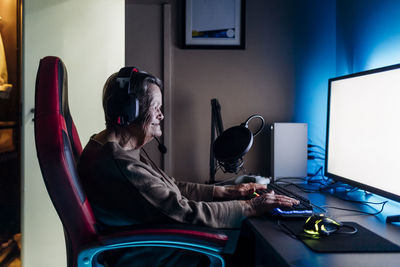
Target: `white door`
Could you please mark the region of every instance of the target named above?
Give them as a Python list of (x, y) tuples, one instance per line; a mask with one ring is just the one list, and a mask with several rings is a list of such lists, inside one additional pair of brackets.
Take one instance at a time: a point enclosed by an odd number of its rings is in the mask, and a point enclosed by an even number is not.
[(55, 267), (66, 266), (66, 256), (63, 229), (46, 191), (37, 161), (32, 118), (33, 118), (35, 81), (39, 60), (46, 56), (59, 56), (67, 66), (69, 84), (69, 97), (70, 109), (79, 133), (82, 145), (86, 144), (91, 134), (99, 131), (104, 128), (104, 118), (101, 105), (101, 97), (103, 84), (108, 76), (124, 64), (125, 0), (67, 0), (37, 0), (35, 1), (24, 1), (23, 9), (23, 80), (22, 153), (22, 263), (23, 267)]

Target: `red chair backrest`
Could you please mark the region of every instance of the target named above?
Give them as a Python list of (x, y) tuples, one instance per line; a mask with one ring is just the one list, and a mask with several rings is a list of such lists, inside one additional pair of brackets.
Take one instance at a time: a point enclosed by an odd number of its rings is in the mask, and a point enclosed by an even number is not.
[(66, 69), (62, 61), (56, 57), (45, 57), (40, 62), (36, 80), (34, 129), (37, 154), (41, 170), (49, 195), (62, 222), (66, 236), (67, 249), (72, 250), (75, 255), (86, 242), (94, 241), (96, 237), (95, 221), (93, 213), (85, 194), (81, 187), (76, 167), (77, 161), (82, 149), (78, 134), (69, 111), (68, 102), (67, 74)]

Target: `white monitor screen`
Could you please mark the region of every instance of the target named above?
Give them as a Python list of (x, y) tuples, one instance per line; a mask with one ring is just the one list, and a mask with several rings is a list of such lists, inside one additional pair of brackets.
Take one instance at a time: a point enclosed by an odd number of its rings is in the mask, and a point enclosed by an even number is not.
[(395, 65), (366, 72), (335, 78), (329, 80), (329, 91), (326, 154), (326, 175), (360, 187), (372, 192), (377, 193), (400, 201), (400, 65)]

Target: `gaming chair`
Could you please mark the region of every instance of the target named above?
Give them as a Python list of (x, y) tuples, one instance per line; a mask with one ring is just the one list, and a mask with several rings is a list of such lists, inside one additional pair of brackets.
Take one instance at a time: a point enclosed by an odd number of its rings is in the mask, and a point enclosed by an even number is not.
[(96, 221), (89, 202), (80, 184), (76, 164), (82, 150), (78, 133), (71, 116), (68, 105), (68, 96), (67, 73), (64, 63), (57, 57), (49, 56), (41, 59), (36, 80), (34, 129), (37, 155), (45, 184), (53, 204), (62, 223), (65, 235), (67, 261), (68, 267), (103, 266), (98, 256), (104, 251), (121, 248), (146, 246), (169, 247), (199, 252), (209, 257), (212, 266), (224, 266), (225, 262), (221, 255), (227, 245), (228, 237), (224, 232), (214, 229), (189, 225), (174, 225), (142, 226), (133, 226), (132, 229), (104, 234), (99, 232), (96, 227)]

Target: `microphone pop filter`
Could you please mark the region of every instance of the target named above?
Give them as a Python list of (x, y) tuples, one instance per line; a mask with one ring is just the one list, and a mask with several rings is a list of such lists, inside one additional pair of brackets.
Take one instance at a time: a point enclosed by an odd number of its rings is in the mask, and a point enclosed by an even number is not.
[(237, 160), (244, 156), (248, 152), (252, 145), (253, 141), (253, 135), (251, 131), (247, 127), (241, 126), (236, 126), (230, 128), (225, 131), (220, 135), (218, 137), (213, 144), (213, 149), (215, 158), (219, 161), (224, 162), (229, 162)]

